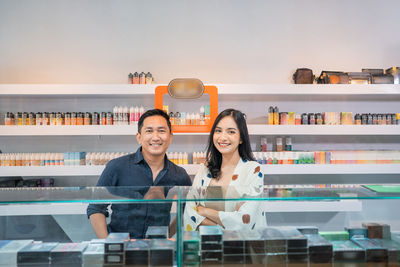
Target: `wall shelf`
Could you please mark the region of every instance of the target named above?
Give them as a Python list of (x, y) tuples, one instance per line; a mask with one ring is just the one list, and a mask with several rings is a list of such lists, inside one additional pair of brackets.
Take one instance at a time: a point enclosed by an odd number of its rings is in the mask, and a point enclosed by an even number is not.
[[(261, 165), (262, 171), (265, 175), (290, 175), (313, 174), (400, 174), (400, 164), (300, 164), (298, 165)], [(0, 167), (0, 177), (19, 176), (91, 176), (100, 176), (105, 166), (101, 165), (99, 166), (33, 166), (11, 167)], [(201, 165), (195, 164), (189, 164), (187, 165), (181, 165), (189, 175), (195, 175)]]
[(249, 133), (252, 135), (288, 135), (292, 136), (301, 135), (311, 135), (315, 136), (322, 135), (334, 135), (339, 136), (341, 135), (346, 136), (357, 135), (372, 136), (379, 135), (383, 136), (400, 135), (400, 125), (277, 125), (255, 124), (249, 124), (248, 127)]
[[(334, 85), (330, 84), (209, 84), (217, 86), (220, 95), (284, 95), (297, 96), (301, 95), (316, 96), (330, 96), (334, 95), (343, 96), (378, 96), (387, 95), (400, 97), (400, 85), (396, 84), (375, 84), (363, 85), (341, 84)], [(0, 95), (21, 96), (32, 96), (36, 95), (40, 96), (59, 95), (57, 96), (68, 95), (154, 95), (154, 91), (155, 87), (166, 84), (137, 85), (127, 84), (0, 84)]]
[[(395, 136), (400, 135), (400, 125), (277, 125), (255, 124), (248, 124), (249, 135), (275, 135), (306, 136), (316, 136), (320, 135), (339, 136), (374, 136), (378, 135), (383, 136)], [(0, 125), (0, 136), (75, 136), (98, 135), (119, 135), (123, 136), (130, 135), (134, 136), (137, 132), (137, 125), (103, 125), (71, 126), (67, 125), (57, 126), (8, 126)], [(176, 133), (173, 135), (208, 135), (208, 133)]]

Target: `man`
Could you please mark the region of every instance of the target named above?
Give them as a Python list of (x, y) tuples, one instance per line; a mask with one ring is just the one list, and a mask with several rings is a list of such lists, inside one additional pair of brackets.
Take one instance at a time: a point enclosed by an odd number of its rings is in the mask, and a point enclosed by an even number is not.
[[(135, 153), (115, 159), (109, 162), (99, 179), (97, 186), (121, 187), (130, 186), (135, 186), (140, 188), (129, 189), (135, 198), (152, 198), (157, 199), (164, 198), (168, 191), (168, 187), (177, 186), (191, 186), (191, 180), (185, 170), (168, 160), (165, 154), (168, 147), (172, 141), (172, 137), (171, 126), (168, 115), (163, 111), (158, 109), (153, 109), (144, 113), (139, 120), (138, 125), (138, 131), (136, 138), (141, 147)], [(141, 202), (132, 204), (115, 204), (111, 205), (112, 213), (110, 225), (106, 225), (106, 217), (108, 217), (107, 204), (91, 204), (88, 206), (87, 213), (93, 228), (98, 238), (106, 238), (109, 232), (129, 232), (132, 238), (144, 238), (148, 226), (161, 225), (169, 225), (171, 203), (146, 203)], [(176, 220), (170, 226), (170, 235), (174, 233)], [(158, 186), (166, 186), (165, 190)]]

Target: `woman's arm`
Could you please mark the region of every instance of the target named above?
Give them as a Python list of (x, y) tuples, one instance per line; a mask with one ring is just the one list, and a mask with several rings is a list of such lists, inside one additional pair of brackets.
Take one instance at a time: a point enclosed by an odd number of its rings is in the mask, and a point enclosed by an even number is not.
[(214, 225), (218, 224), (224, 227), (223, 223), (222, 222), (219, 217), (219, 211), (209, 208), (204, 207), (200, 205), (198, 206), (197, 207), (197, 213), (202, 216), (207, 218), (207, 222), (210, 221), (209, 223), (215, 223), (213, 224), (206, 224), (209, 225)]
[(201, 199), (200, 193), (201, 189), (201, 180), (205, 177), (206, 167), (203, 165), (199, 170), (194, 179), (193, 185), (185, 198), (189, 199), (187, 200), (194, 199), (190, 201), (186, 201), (185, 208), (183, 216), (184, 230), (187, 231), (192, 231), (196, 230), (203, 221), (206, 218), (197, 213), (197, 207)]

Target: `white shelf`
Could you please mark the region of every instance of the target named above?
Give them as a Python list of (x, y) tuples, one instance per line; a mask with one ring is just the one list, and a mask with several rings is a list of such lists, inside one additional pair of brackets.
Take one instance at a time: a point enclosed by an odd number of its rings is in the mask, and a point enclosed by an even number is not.
[(134, 136), (137, 132), (137, 125), (72, 125), (62, 125), (58, 126), (0, 126), (0, 136), (74, 136), (97, 135), (130, 135)]
[(383, 95), (395, 95), (400, 96), (400, 85), (396, 84), (372, 84), (366, 85), (338, 84), (334, 85), (332, 84), (217, 84), (219, 94), (224, 95), (286, 95), (297, 96), (301, 95), (328, 96), (332, 95), (345, 96), (360, 95), (364, 96)]
[[(261, 171), (266, 175), (290, 175), (313, 174), (400, 174), (400, 164), (333, 164), (329, 165), (321, 164), (301, 164), (297, 165), (262, 165)], [(105, 166), (33, 166), (11, 167), (0, 167), (0, 177), (17, 176), (96, 176), (100, 176)], [(195, 175), (201, 165), (193, 164), (189, 164), (187, 165), (181, 165), (189, 175)]]
[[(337, 212), (362, 211), (362, 202), (358, 200), (342, 200), (338, 201), (265, 201), (265, 211), (268, 212)], [(38, 204), (31, 203), (33, 204), (24, 204), (0, 205), (0, 215), (5, 216), (32, 215), (58, 215), (81, 214), (86, 214), (87, 204), (85, 203), (60, 203)]]
[[(359, 85), (341, 84), (337, 85), (323, 84), (209, 84), (217, 86), (220, 95), (290, 95), (295, 96), (299, 95), (310, 96), (338, 95), (339, 96), (378, 96), (387, 95), (400, 96), (400, 85), (396, 84), (379, 84)], [(166, 84), (137, 85), (127, 84), (0, 84), (0, 95), (8, 95), (12, 96), (21, 95), (39, 96), (44, 95), (99, 95), (154, 95), (154, 91), (155, 87)]]
[(266, 201), (263, 209), (267, 212), (347, 212), (362, 211), (362, 202), (358, 200), (341, 200), (337, 201)]
[[(309, 135), (313, 136), (320, 135), (341, 135), (339, 136), (353, 135), (376, 136), (374, 135), (387, 136), (400, 135), (400, 125), (277, 125), (249, 124), (248, 129), (250, 135)], [(97, 135), (118, 135), (122, 136), (130, 135), (134, 136), (137, 132), (137, 125), (112, 125), (106, 126), (102, 125), (74, 126), (65, 125), (61, 126), (8, 126), (0, 125), (0, 136), (74, 136)], [(175, 133), (175, 135), (208, 135), (208, 133)]]
[(383, 136), (400, 135), (400, 125), (277, 125), (255, 124), (248, 125), (249, 135), (254, 135), (310, 135), (314, 136), (319, 135), (365, 135), (379, 135)]
[(288, 165), (262, 165), (261, 171), (266, 175), (277, 175), (282, 174), (286, 175), (317, 174), (400, 174), (400, 164), (304, 164), (292, 165), (286, 164)]
[(72, 95), (76, 96), (95, 95), (154, 95), (156, 84), (148, 85), (117, 84), (0, 84), (0, 95), (19, 96), (55, 96)]

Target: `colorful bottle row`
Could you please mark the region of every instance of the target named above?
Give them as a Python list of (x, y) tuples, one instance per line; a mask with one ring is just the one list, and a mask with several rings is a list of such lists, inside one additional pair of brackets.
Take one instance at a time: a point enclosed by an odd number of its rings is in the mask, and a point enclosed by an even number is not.
[(193, 113), (185, 112), (169, 112), (169, 108), (168, 105), (163, 105), (163, 109), (170, 117), (171, 125), (208, 125), (210, 121), (210, 107), (211, 106), (207, 105), (200, 107), (200, 112), (191, 112)]
[(49, 125), (125, 125), (136, 124), (141, 116), (146, 110), (142, 107), (129, 107), (114, 107), (113, 112), (65, 112), (19, 112), (15, 115), (11, 112), (7, 112), (5, 115), (5, 126), (11, 126), (16, 125), (20, 126), (25, 125), (40, 125), (44, 126)]
[[(260, 144), (261, 150), (262, 152), (273, 151), (279, 152), (284, 151), (292, 151), (292, 141), (291, 137), (287, 137), (283, 139), (282, 137), (276, 137), (275, 142), (275, 144), (271, 143), (269, 146), (268, 139), (265, 137), (261, 137), (261, 146)], [(285, 140), (285, 142), (282, 141)]]
[(134, 84), (152, 84), (154, 80), (152, 75), (149, 71), (146, 75), (144, 72), (141, 72), (140, 74), (137, 72), (133, 73), (129, 73), (128, 77), (129, 79), (129, 83)]
[(144, 107), (133, 106), (128, 108), (127, 106), (124, 107), (120, 106), (115, 106), (113, 109), (113, 115), (114, 125), (130, 125), (137, 124), (140, 118), (143, 114), (145, 111)]
[(297, 151), (275, 152), (255, 152), (253, 153), (257, 161), (261, 164), (400, 164), (400, 151), (393, 151), (385, 150), (383, 151)]
[[(0, 166), (6, 167), (11, 166), (61, 166), (102, 165), (106, 165), (111, 160), (128, 154), (132, 152), (75, 152), (53, 153), (47, 152), (49, 153), (0, 153)], [(167, 155), (172, 162), (176, 164), (190, 164), (189, 153), (185, 152), (168, 152)], [(193, 152), (191, 158), (192, 164), (198, 164), (205, 163), (205, 152)]]
[(293, 112), (279, 112), (278, 107), (274, 107), (270, 106), (268, 110), (268, 124), (271, 125), (354, 125), (396, 125), (400, 124), (400, 113), (380, 114), (370, 114), (372, 113), (358, 114), (354, 115), (354, 121), (352, 112), (333, 112), (311, 113), (303, 113), (301, 114)]

